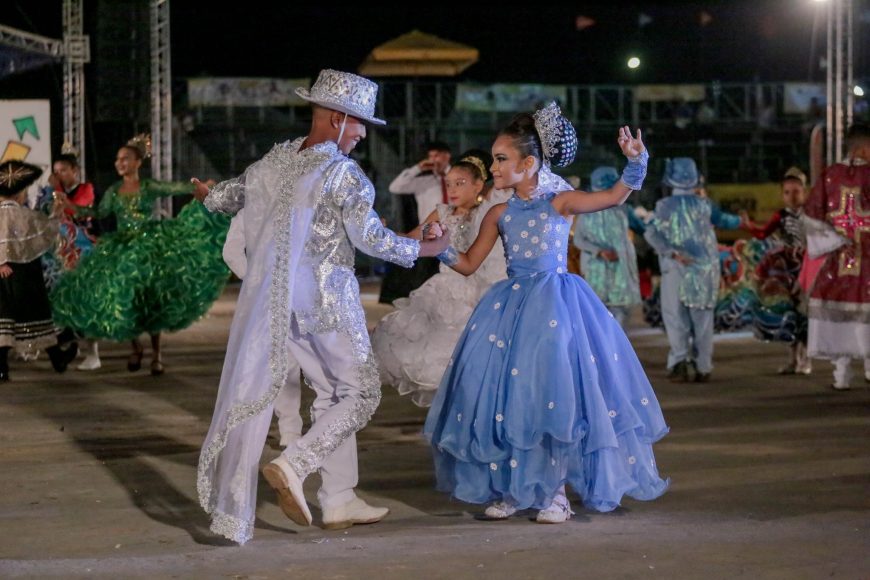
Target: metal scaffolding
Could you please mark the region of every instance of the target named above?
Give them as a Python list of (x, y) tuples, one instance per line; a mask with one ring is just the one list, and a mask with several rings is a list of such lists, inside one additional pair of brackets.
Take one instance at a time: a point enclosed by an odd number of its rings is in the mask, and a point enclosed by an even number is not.
[(64, 141), (70, 143), (77, 150), (83, 179), (85, 170), (85, 107), (84, 64), (90, 61), (89, 37), (83, 34), (82, 0), (63, 0), (63, 40), (58, 40), (0, 25), (0, 45), (11, 46), (36, 55), (63, 60), (63, 107)]
[[(170, 28), (169, 0), (151, 0), (150, 5), (151, 69), (151, 109), (152, 175), (155, 179), (172, 180), (172, 110), (171, 77)], [(160, 199), (156, 212), (162, 217), (172, 217), (172, 204), (171, 197)]]
[(64, 55), (64, 46), (62, 41), (26, 32), (4, 25), (0, 24), (0, 45), (10, 46), (27, 51), (55, 58), (62, 58)]
[(63, 0), (63, 55), (64, 61), (63, 84), (63, 103), (64, 141), (73, 145), (77, 151), (81, 174), (81, 179), (85, 180), (85, 88), (84, 65), (90, 61), (90, 52), (89, 37), (83, 34), (82, 0)]
[(829, 165), (839, 160), (844, 155), (844, 129), (852, 123), (853, 110), (853, 0), (829, 0), (827, 7), (827, 46), (826, 63), (827, 81), (826, 164)]

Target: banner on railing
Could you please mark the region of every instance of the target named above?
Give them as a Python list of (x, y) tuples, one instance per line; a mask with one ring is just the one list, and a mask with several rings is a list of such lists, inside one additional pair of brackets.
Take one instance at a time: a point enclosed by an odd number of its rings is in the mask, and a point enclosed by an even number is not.
[(639, 85), (634, 88), (634, 97), (635, 101), (654, 102), (686, 101), (693, 102), (697, 102), (705, 100), (705, 86), (701, 84), (657, 84), (653, 85)]
[(287, 106), (300, 106), (308, 103), (295, 94), (296, 87), (310, 87), (310, 79), (248, 78), (212, 78), (188, 79), (188, 94), (190, 106), (231, 106), (254, 107)]
[(764, 182), (762, 183), (726, 183), (708, 184), (707, 189), (708, 193), (720, 206), (725, 211), (736, 213), (741, 210), (746, 210), (754, 220), (767, 220), (774, 212), (783, 206), (780, 182)]
[[(710, 196), (724, 211), (735, 214), (744, 209), (753, 221), (760, 224), (766, 223), (773, 213), (783, 206), (780, 182), (764, 182), (762, 183), (712, 183), (707, 185), (707, 191)], [(732, 242), (738, 239), (748, 237), (744, 230), (717, 230), (717, 238), (722, 242)]]
[[(783, 88), (784, 89), (783, 112), (787, 114), (808, 113), (815, 106), (820, 115), (820, 109), (826, 105), (826, 86), (823, 84), (801, 83), (786, 83)], [(815, 105), (812, 103), (815, 98)]]
[(531, 111), (554, 100), (564, 106), (567, 99), (567, 87), (563, 85), (521, 84), (497, 84), (487, 85), (465, 84), (460, 83), (457, 87), (456, 98), (456, 109), (461, 111), (496, 112)]

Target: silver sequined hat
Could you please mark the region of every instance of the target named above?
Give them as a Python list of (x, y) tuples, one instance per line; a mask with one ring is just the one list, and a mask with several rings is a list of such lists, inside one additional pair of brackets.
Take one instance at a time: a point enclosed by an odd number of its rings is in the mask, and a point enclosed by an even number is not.
[(327, 69), (323, 69), (311, 89), (297, 88), (295, 92), (300, 97), (305, 100), (339, 112), (343, 112), (367, 122), (379, 125), (385, 125), (386, 121), (375, 117), (374, 112), (377, 96), (378, 88), (377, 84), (363, 77), (350, 73)]

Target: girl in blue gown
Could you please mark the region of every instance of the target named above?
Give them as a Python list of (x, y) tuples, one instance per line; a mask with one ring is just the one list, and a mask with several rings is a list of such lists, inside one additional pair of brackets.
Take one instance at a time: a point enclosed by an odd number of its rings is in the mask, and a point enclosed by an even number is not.
[(498, 137), (492, 147), (494, 187), (514, 189), (514, 197), (487, 212), (475, 243), (463, 254), (450, 247), (438, 258), (465, 276), (474, 272), (500, 237), (504, 246), (509, 278), (495, 284), (480, 301), (459, 340), (428, 415), (423, 431), (433, 446), (438, 488), (468, 503), (490, 503), (485, 512), (489, 518), (504, 519), (523, 509), (538, 508), (537, 522), (562, 523), (572, 514), (564, 487), (569, 484), (591, 510), (612, 511), (625, 495), (642, 500), (652, 500), (664, 493), (669, 484), (659, 476), (651, 446), (668, 432), (658, 401), (640, 363), (620, 325), (581, 277), (567, 273), (566, 260), (571, 215), (601, 210), (622, 203), (632, 191), (641, 188), (648, 158), (639, 130), (635, 139), (627, 127), (620, 129), (618, 143), (629, 160), (620, 180), (612, 188), (600, 192), (552, 191), (550, 165), (565, 166), (573, 160), (577, 146), (575, 131), (554, 103), (532, 115), (519, 115)]

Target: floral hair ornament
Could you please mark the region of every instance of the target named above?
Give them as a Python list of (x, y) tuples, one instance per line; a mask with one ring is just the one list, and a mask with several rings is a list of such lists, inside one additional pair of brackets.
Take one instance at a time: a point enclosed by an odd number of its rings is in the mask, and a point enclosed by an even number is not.
[(70, 155), (74, 157), (78, 158), (79, 152), (75, 146), (71, 142), (66, 141), (62, 144), (61, 151), (61, 155)]
[(126, 146), (131, 147), (137, 150), (143, 159), (147, 159), (151, 157), (152, 151), (152, 146), (151, 135), (148, 133), (140, 133), (127, 141)]

